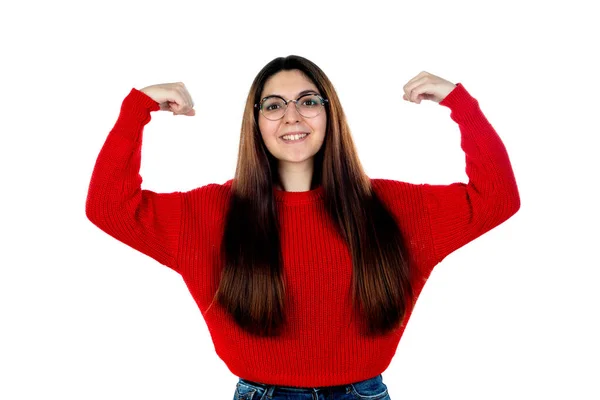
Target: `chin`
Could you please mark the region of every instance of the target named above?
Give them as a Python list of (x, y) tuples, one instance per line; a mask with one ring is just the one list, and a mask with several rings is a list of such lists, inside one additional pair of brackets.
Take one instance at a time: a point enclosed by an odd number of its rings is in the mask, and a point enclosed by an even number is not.
[(302, 163), (310, 161), (314, 158), (314, 154), (313, 156), (303, 157), (296, 158), (284, 157), (278, 157), (278, 160), (281, 162), (294, 163)]

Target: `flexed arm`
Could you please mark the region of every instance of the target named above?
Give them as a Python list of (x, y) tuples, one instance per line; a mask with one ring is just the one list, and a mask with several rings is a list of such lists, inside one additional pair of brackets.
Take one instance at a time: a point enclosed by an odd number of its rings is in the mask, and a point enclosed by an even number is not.
[(141, 90), (133, 89), (123, 101), (119, 117), (109, 134), (97, 158), (89, 186), (86, 202), (86, 214), (89, 220), (105, 232), (124, 243), (166, 265), (178, 272), (177, 257), (182, 209), (182, 193), (156, 193), (149, 190), (141, 189), (142, 178), (139, 174), (141, 158), (142, 135), (144, 126), (151, 120), (151, 111), (170, 110), (175, 114), (194, 115), (193, 104), (191, 98), (176, 94), (185, 88), (182, 83), (155, 85)]
[(404, 86), (404, 99), (419, 104), (422, 99), (435, 101), (451, 109), (451, 117), (459, 126), (461, 134), (461, 146), (465, 154), (468, 183), (459, 182), (448, 185), (421, 185), (422, 197), (428, 214), (433, 244), (435, 263), (441, 261), (449, 254), (505, 221), (520, 209), (520, 196), (513, 171), (506, 148), (495, 130), (483, 114), (476, 99), (469, 94), (461, 83), (454, 84), (427, 72), (422, 72)]

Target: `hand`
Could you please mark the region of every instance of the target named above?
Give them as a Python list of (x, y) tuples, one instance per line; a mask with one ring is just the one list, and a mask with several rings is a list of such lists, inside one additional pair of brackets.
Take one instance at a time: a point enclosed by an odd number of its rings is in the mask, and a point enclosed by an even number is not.
[(422, 70), (418, 75), (417, 75), (406, 83), (403, 88), (404, 92), (403, 99), (407, 101), (411, 101), (420, 105), (421, 100), (430, 100), (439, 103), (456, 87), (456, 85), (446, 80)]
[(150, 97), (159, 104), (161, 110), (173, 112), (173, 115), (195, 116), (194, 104), (190, 94), (182, 82), (177, 82), (175, 83), (167, 83), (148, 86), (140, 90)]

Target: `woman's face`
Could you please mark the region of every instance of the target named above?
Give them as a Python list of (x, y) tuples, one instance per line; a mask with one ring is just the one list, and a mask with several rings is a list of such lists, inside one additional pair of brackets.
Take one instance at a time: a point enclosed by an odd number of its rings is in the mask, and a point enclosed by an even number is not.
[[(287, 110), (281, 119), (274, 121), (268, 119), (259, 111), (258, 124), (261, 135), (269, 152), (282, 163), (311, 163), (313, 157), (319, 150), (324, 140), (327, 122), (326, 112), (324, 108), (317, 116), (310, 118), (303, 117), (292, 102), (288, 104)], [(311, 91), (322, 96), (315, 85), (299, 70), (283, 70), (270, 77), (265, 84), (260, 99), (270, 95), (279, 95), (287, 101), (296, 99), (306, 91)], [(297, 132), (310, 133), (305, 138), (298, 141), (285, 141), (282, 136), (291, 132)]]

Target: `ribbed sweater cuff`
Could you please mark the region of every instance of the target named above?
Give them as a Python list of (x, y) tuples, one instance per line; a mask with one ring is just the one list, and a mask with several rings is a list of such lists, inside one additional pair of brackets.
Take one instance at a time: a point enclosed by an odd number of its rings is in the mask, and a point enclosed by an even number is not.
[(150, 122), (151, 118), (150, 112), (160, 110), (159, 104), (146, 94), (132, 87), (130, 92), (125, 98), (122, 103), (119, 116), (115, 125), (115, 131), (121, 136), (134, 141), (141, 141), (141, 136), (143, 128), (146, 124)]
[(473, 111), (477, 111), (479, 114), (479, 103), (465, 88), (461, 83), (457, 83), (455, 88), (438, 104), (447, 107), (451, 110), (451, 117), (455, 122), (460, 124), (467, 121), (473, 117)]

